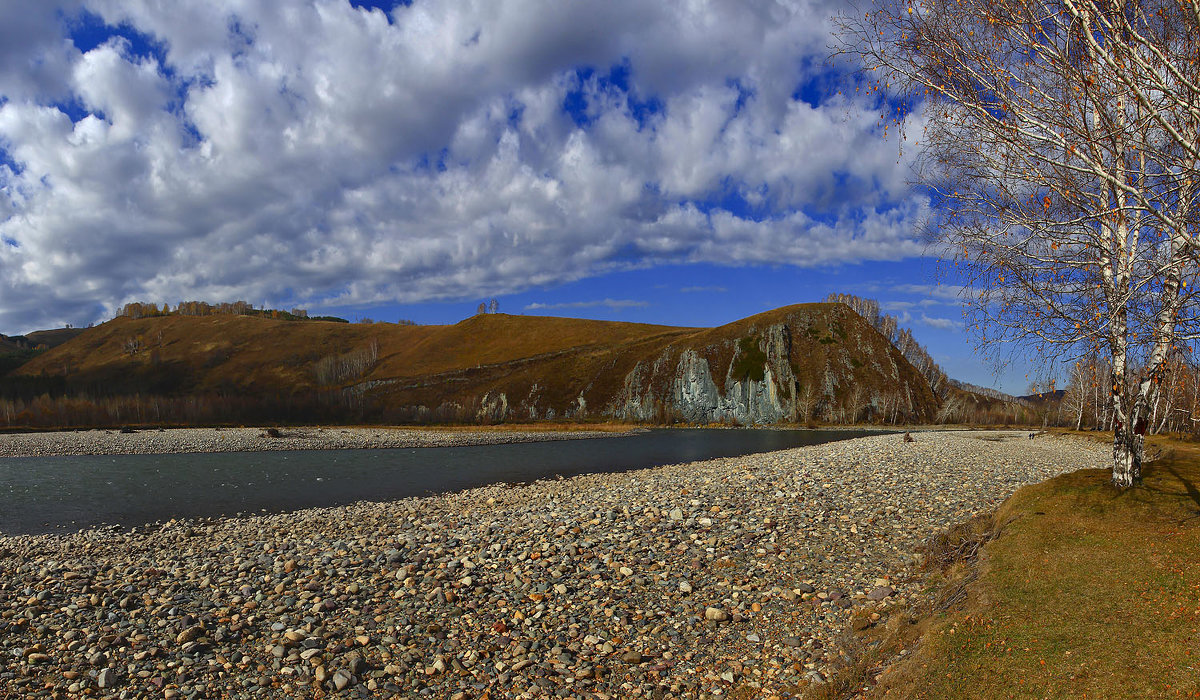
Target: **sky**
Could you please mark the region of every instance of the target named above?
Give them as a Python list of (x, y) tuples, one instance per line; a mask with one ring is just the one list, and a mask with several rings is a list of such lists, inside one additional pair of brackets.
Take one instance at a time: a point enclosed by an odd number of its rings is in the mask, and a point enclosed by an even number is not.
[(344, 0), (0, 0), (0, 331), (11, 333), (105, 321), (125, 302), (232, 301), (373, 320), (452, 324), (472, 314), (481, 300), (497, 298), (502, 312), (583, 317), (691, 326), (715, 326), (782, 305), (820, 300), (833, 291), (875, 298), (916, 335), (952, 378), (1024, 394), (1028, 369), (1021, 362), (1002, 370), (981, 357), (963, 326), (957, 286), (940, 283), (935, 249), (918, 239), (914, 228), (930, 207), (929, 196), (909, 186), (912, 152), (879, 124), (877, 106), (853, 91), (852, 65), (830, 60), (834, 16), (845, 4), (837, 0), (676, 1), (438, 0), (363, 3)]

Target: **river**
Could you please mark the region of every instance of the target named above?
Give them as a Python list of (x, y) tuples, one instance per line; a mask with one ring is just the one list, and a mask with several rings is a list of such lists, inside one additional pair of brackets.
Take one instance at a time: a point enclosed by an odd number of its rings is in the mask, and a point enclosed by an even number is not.
[(867, 431), (744, 429), (659, 429), (621, 437), (464, 447), (80, 456), (0, 459), (0, 534), (30, 534), (71, 531), (104, 524), (127, 527), (179, 517), (210, 517), (342, 505), (362, 500), (382, 501), (465, 489), (495, 483), (515, 483), (588, 473), (613, 472), (778, 450), (874, 434)]

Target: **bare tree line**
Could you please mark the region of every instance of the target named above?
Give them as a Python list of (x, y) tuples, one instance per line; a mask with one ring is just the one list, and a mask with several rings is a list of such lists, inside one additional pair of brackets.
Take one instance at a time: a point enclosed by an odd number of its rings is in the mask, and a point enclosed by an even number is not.
[(882, 124), (904, 130), (913, 111), (922, 112), (916, 180), (938, 195), (926, 231), (946, 250), (955, 275), (967, 288), (969, 326), (985, 349), (1015, 343), (1051, 363), (1105, 354), (1103, 386), (1113, 433), (1112, 484), (1123, 489), (1139, 482), (1144, 443), (1173, 354), (1200, 336), (1200, 301), (1196, 296), (1200, 187), (1200, 3), (1182, 0), (926, 0), (876, 0), (867, 12), (848, 12), (839, 19), (841, 48), (863, 69), (867, 92), (876, 96)]
[(925, 379), (936, 397), (943, 400), (948, 395), (950, 386), (948, 377), (924, 347), (915, 338), (910, 329), (900, 327), (897, 319), (893, 316), (883, 313), (877, 300), (859, 297), (853, 294), (831, 293), (825, 299), (825, 303), (841, 303), (848, 306), (862, 317), (884, 336)]
[(377, 363), (379, 354), (378, 339), (372, 338), (366, 347), (356, 349), (342, 354), (325, 357), (317, 361), (314, 367), (314, 374), (319, 386), (330, 386), (337, 385), (349, 380), (361, 377)]

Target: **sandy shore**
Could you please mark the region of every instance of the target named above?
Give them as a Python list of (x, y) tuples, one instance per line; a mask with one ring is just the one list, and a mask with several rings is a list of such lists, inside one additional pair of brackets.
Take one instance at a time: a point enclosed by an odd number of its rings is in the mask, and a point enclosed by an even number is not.
[(126, 433), (115, 430), (66, 431), (37, 433), (0, 434), (0, 457), (30, 457), (60, 455), (124, 454), (166, 454), (196, 452), (222, 452), (288, 450), (365, 449), (460, 446), (611, 437), (632, 434), (627, 432), (580, 430), (576, 431), (502, 430), (450, 430), (371, 427), (303, 427), (299, 428), (280, 428), (281, 437), (270, 437), (264, 428), (191, 428), (149, 429)]
[(742, 687), (745, 697), (784, 699), (798, 685), (821, 682), (840, 654), (839, 637), (851, 619), (882, 625), (914, 590), (908, 576), (912, 553), (933, 532), (996, 506), (1017, 488), (1061, 473), (1105, 464), (1105, 446), (1064, 436), (1028, 441), (1024, 433), (917, 433), (913, 444), (891, 434), (744, 457), (540, 482), (516, 487), (495, 486), (439, 496), (246, 518), (171, 522), (127, 532), (103, 528), (67, 535), (0, 537), (0, 697), (252, 698), (313, 697), (548, 698), (721, 698)]

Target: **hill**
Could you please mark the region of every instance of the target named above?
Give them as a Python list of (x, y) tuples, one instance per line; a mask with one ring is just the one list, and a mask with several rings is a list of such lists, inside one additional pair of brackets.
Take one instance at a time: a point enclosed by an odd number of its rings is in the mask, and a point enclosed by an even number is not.
[(48, 348), (55, 347), (69, 340), (82, 332), (82, 329), (65, 328), (49, 330), (37, 331), (25, 335), (11, 336), (0, 335), (0, 376), (19, 367)]
[[(883, 336), (843, 304), (805, 304), (781, 308), (715, 328), (687, 328), (561, 318), (481, 314), (452, 325), (426, 326), (295, 321), (236, 315), (120, 318), (90, 329), (29, 361), (7, 377), (4, 396), (20, 399), (28, 422), (41, 420), (29, 404), (44, 393), (61, 405), (45, 406), (60, 424), (112, 421), (173, 422), (260, 420), (321, 420), (410, 422), (493, 422), (565, 418), (668, 422), (759, 424), (820, 419), (848, 422), (858, 419), (921, 420), (932, 418), (938, 404), (926, 382)], [(74, 411), (89, 414), (87, 419), (70, 416)]]

